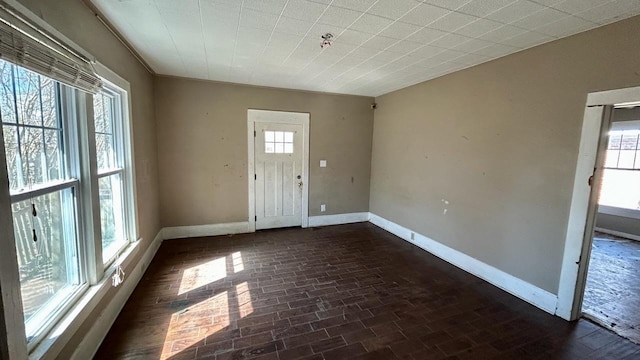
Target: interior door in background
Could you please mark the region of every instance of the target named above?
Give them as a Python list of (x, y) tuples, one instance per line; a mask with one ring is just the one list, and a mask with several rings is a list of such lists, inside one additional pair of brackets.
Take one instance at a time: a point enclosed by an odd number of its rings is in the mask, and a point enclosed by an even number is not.
[(255, 152), (255, 166), (256, 230), (263, 229), (298, 226), (302, 226), (302, 198), (303, 188), (306, 184), (303, 178), (303, 126), (292, 124), (262, 123), (257, 122), (255, 126), (254, 146)]

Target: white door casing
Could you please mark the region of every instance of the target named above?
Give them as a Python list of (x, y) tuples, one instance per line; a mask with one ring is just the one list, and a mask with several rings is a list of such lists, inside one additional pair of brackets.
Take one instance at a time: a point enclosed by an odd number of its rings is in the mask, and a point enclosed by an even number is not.
[(297, 226), (302, 226), (302, 192), (305, 182), (302, 178), (302, 131), (302, 125), (267, 123), (256, 123), (254, 140), (255, 146), (255, 184), (256, 206), (256, 229), (264, 229)]
[[(640, 99), (640, 87), (602, 91), (588, 94), (583, 122), (570, 211), (567, 227), (563, 260), (558, 291), (557, 315), (567, 320), (575, 320), (581, 316), (581, 306), (584, 293), (593, 233), (597, 208), (597, 200), (601, 178), (601, 172), (613, 107), (633, 103), (637, 103)], [(590, 187), (587, 182), (590, 176), (593, 176)]]
[(248, 134), (248, 158), (249, 230), (296, 226), (308, 227), (308, 219), (309, 169), (308, 165), (309, 151), (309, 113), (300, 113), (249, 109), (247, 126)]

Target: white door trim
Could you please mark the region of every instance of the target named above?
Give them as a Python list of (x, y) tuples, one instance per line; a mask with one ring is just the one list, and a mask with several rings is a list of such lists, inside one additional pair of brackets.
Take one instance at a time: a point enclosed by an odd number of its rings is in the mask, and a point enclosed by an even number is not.
[[(304, 184), (302, 194), (302, 228), (308, 227), (309, 221), (308, 209), (309, 199), (309, 127), (310, 113), (305, 113), (249, 109), (247, 110), (247, 132), (248, 154), (248, 213), (249, 231), (255, 232), (255, 218), (256, 214), (255, 207), (255, 157), (254, 138), (255, 122), (303, 125), (303, 157), (302, 162), (303, 172), (303, 180)], [(283, 114), (287, 114), (285, 119), (280, 118)]]
[(589, 93), (584, 118), (576, 168), (572, 198), (566, 233), (565, 245), (558, 292), (558, 305), (556, 311), (557, 315), (567, 320), (575, 320), (581, 316), (581, 309), (589, 260), (590, 250), (595, 223), (596, 211), (592, 211), (599, 192), (600, 175), (595, 173), (593, 186), (588, 186), (587, 181), (593, 173), (595, 168), (600, 168), (598, 162), (603, 162), (605, 148), (603, 142), (607, 137), (611, 114), (611, 109), (615, 106), (640, 100), (640, 87)]

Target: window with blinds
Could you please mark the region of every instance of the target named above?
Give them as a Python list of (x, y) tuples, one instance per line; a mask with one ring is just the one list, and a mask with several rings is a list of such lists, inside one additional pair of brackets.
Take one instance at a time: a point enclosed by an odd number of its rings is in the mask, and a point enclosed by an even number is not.
[(30, 352), (51, 339), (52, 331), (87, 292), (90, 286), (100, 283), (123, 251), (137, 238), (129, 110), (128, 83), (99, 64), (100, 78), (87, 58), (51, 36), (0, 2), (0, 138), (5, 151), (5, 164), (8, 175), (17, 264), (27, 344)]
[(0, 58), (21, 66), (72, 87), (91, 93), (97, 93), (101, 86), (101, 81), (92, 66), (89, 60), (75, 53), (37, 27), (26, 20), (14, 11), (4, 5), (0, 5)]

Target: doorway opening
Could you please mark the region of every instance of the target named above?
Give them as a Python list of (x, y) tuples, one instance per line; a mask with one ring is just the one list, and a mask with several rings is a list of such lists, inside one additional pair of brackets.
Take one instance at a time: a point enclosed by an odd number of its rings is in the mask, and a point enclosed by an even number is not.
[(595, 214), (595, 223), (592, 239), (582, 310), (584, 316), (635, 342), (640, 343), (640, 258), (640, 106), (628, 105), (613, 108), (603, 154), (604, 160), (598, 192), (597, 210)]
[(308, 164), (309, 154), (309, 113), (300, 113), (249, 109), (247, 119), (248, 138), (249, 226), (251, 231), (295, 226), (308, 227), (309, 168)]
[[(635, 341), (634, 335), (621, 331), (625, 322), (628, 330), (637, 331), (637, 309), (640, 305), (636, 300), (628, 300), (634, 306), (621, 305), (626, 301), (621, 294), (639, 293), (637, 277), (634, 282), (631, 272), (624, 274), (620, 269), (637, 269), (638, 259), (625, 246), (615, 246), (634, 244), (628, 236), (629, 228), (612, 236), (626, 235), (624, 241), (604, 234), (603, 230), (611, 233), (613, 229), (607, 229), (608, 216), (628, 217), (630, 212), (637, 213), (634, 205), (627, 205), (631, 200), (637, 181), (628, 181), (637, 175), (638, 141), (632, 144), (632, 132), (624, 132), (636, 126), (634, 119), (626, 119), (625, 115), (637, 114), (640, 103), (640, 87), (629, 88), (597, 92), (588, 94), (583, 121), (573, 187), (559, 287), (556, 314), (567, 320), (576, 320), (585, 316)], [(624, 265), (620, 262), (618, 270), (612, 264), (613, 258), (611, 254), (623, 255), (632, 262)], [(608, 318), (596, 314), (598, 305), (610, 304), (600, 309), (614, 309), (618, 312), (609, 311)], [(603, 300), (609, 291), (609, 301), (598, 301), (595, 295), (600, 295)], [(624, 190), (621, 182), (632, 183)], [(605, 282), (608, 288), (596, 286)], [(619, 137), (620, 141), (614, 140), (615, 135)], [(633, 158), (626, 159), (633, 152)], [(598, 282), (597, 275), (602, 277)]]

